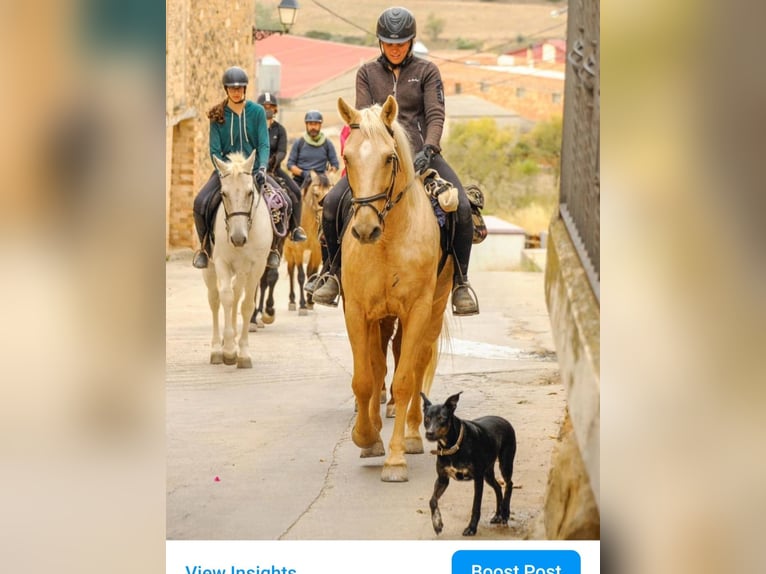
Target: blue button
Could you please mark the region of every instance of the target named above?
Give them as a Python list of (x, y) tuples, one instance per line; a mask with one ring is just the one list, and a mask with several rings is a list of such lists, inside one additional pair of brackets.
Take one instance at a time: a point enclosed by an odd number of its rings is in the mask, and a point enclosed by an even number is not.
[(581, 570), (580, 554), (572, 550), (459, 550), (454, 553), (452, 559), (452, 574), (580, 574)]

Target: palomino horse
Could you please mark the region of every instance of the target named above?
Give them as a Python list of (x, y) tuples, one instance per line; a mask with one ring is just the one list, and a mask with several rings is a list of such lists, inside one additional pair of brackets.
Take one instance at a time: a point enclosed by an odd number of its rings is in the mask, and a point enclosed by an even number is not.
[[(248, 326), (255, 306), (254, 297), (258, 281), (264, 270), (273, 235), (269, 210), (259, 190), (255, 189), (252, 173), (255, 157), (255, 150), (246, 160), (241, 153), (231, 154), (227, 163), (213, 157), (221, 176), (221, 190), (222, 202), (215, 216), (214, 229), (216, 240), (212, 251), (211, 264), (203, 272), (203, 277), (208, 289), (208, 301), (212, 312), (213, 322), (210, 362), (214, 364), (237, 364), (237, 368), (252, 368), (252, 361), (248, 346)], [(219, 328), (219, 304), (223, 304), (224, 324), (222, 339)], [(237, 308), (241, 300), (241, 321), (238, 343), (236, 339), (237, 321)]]
[(353, 355), (352, 387), (359, 409), (352, 433), (353, 442), (362, 449), (362, 456), (383, 456), (385, 452), (380, 434), (382, 427), (379, 401), (386, 370), (386, 338), (392, 333), (394, 318), (399, 320), (393, 351), (399, 350), (392, 383), (395, 411), (394, 426), (388, 454), (382, 469), (382, 481), (399, 482), (408, 480), (405, 453), (423, 453), (423, 444), (420, 429), (422, 418), (420, 393), (426, 373), (433, 364), (444, 315), (452, 284), (452, 261), (449, 257), (437, 277), (440, 255), (440, 230), (429, 199), (420, 180), (414, 173), (412, 154), (406, 134), (396, 120), (398, 105), (390, 95), (383, 105), (356, 111), (340, 97), (338, 104), (340, 116), (352, 128), (343, 151), (352, 196), (352, 215), (342, 242), (342, 285), (345, 321)]
[[(298, 269), (297, 278), (299, 293), (299, 315), (307, 315), (307, 309), (312, 309), (313, 305), (310, 294), (307, 298), (304, 294), (304, 285), (306, 278), (310, 277), (317, 272), (322, 262), (322, 256), (319, 238), (321, 229), (322, 211), (321, 202), (335, 183), (327, 174), (318, 174), (312, 169), (309, 177), (305, 179), (301, 191), (302, 201), (301, 224), (309, 239), (305, 242), (295, 243), (288, 238), (285, 242), (284, 253), (287, 264), (290, 281), (289, 310), (296, 310), (294, 283), (295, 269)], [(308, 250), (309, 256), (306, 270), (304, 273), (304, 254)]]

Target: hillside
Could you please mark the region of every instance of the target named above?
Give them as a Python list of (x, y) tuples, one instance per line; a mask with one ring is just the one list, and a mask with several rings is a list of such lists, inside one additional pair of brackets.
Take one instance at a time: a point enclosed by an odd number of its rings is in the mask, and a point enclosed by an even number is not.
[[(443, 20), (443, 29), (439, 36), (439, 40), (462, 40), (480, 43), (480, 48), (491, 51), (505, 51), (519, 46), (517, 39), (544, 39), (550, 37), (564, 38), (566, 31), (566, 16), (551, 17), (551, 11), (565, 7), (567, 2), (516, 1), (512, 2), (481, 2), (464, 0), (412, 0), (403, 4), (415, 14), (419, 28), (418, 38), (428, 46), (432, 44), (426, 30), (426, 23), (431, 16)], [(382, 10), (398, 3), (383, 0), (300, 0), (300, 7), (292, 33), (305, 36), (312, 31), (329, 33), (335, 36), (362, 38), (366, 36), (360, 27), (373, 34), (377, 17)], [(273, 14), (277, 13), (276, 7), (278, 0), (261, 1), (264, 6), (273, 5)]]

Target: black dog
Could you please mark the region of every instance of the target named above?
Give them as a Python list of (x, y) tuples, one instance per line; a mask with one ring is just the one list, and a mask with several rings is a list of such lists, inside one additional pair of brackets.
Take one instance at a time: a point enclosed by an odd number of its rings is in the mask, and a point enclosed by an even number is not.
[[(433, 528), (438, 535), (442, 530), (443, 524), (437, 501), (447, 488), (450, 478), (474, 481), (474, 496), (470, 522), (463, 532), (464, 536), (475, 536), (480, 515), (484, 479), (493, 488), (497, 500), (496, 513), (489, 522), (507, 524), (510, 513), (510, 501), (512, 493), (512, 477), (516, 446), (515, 432), (509, 421), (497, 416), (485, 416), (472, 421), (462, 420), (454, 415), (460, 393), (450, 396), (443, 405), (433, 405), (422, 392), (426, 438), (430, 441), (438, 441), (439, 448), (431, 452), (438, 455), (436, 464), (437, 476), (430, 504)], [(497, 459), (505, 485), (504, 495), (495, 477), (494, 468)]]

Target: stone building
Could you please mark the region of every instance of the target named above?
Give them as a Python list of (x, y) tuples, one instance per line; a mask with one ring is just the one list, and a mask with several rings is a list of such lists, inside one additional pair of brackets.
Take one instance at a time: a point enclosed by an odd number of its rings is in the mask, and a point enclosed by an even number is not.
[[(193, 224), (192, 207), (194, 197), (212, 170), (208, 152), (208, 129), (207, 110), (225, 97), (221, 83), (222, 72), (229, 66), (236, 65), (245, 69), (254, 78), (253, 46), (252, 33), (255, 17), (255, 0), (168, 0), (166, 6), (166, 250), (181, 247), (194, 247), (198, 242)], [(247, 96), (251, 97), (254, 89), (252, 80)]]

